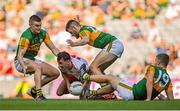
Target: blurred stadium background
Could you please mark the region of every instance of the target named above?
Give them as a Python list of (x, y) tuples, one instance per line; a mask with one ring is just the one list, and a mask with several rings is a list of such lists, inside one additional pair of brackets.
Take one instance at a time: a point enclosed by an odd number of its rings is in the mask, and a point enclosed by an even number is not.
[[(125, 45), (125, 50), (121, 58), (112, 65), (106, 72), (108, 74), (112, 74), (131, 81), (135, 82), (143, 76), (143, 71), (146, 65), (152, 63), (156, 54), (162, 52), (167, 52), (170, 56), (170, 63), (168, 67), (168, 71), (173, 81), (175, 98), (180, 98), (180, 26), (180, 0), (128, 0), (128, 7), (121, 11), (122, 3), (121, 5), (122, 0), (0, 0), (0, 98), (12, 98), (22, 95), (17, 91), (20, 90), (23, 83), (24, 87), (21, 93), (25, 93), (29, 87), (33, 85), (33, 77), (29, 76), (25, 78), (14, 69), (13, 61), (18, 40), (21, 34), (28, 26), (28, 19), (33, 14), (39, 15), (43, 20), (43, 28), (47, 30), (50, 35), (52, 40), (59, 49), (68, 51), (69, 52), (86, 58), (90, 63), (99, 51), (99, 50), (88, 46), (69, 48), (66, 45), (66, 39), (70, 38), (70, 35), (64, 31), (66, 22), (70, 19), (75, 18), (78, 14), (80, 17), (82, 25), (83, 24), (91, 25), (96, 27), (100, 30), (108, 32), (119, 37)], [(43, 45), (38, 55), (38, 58), (47, 62), (57, 67), (56, 59), (48, 49)], [(59, 78), (42, 89), (48, 98), (58, 98), (55, 93), (58, 86), (62, 79), (61, 75)], [(66, 95), (61, 98), (77, 98), (71, 95)], [(24, 98), (29, 98), (25, 94)]]

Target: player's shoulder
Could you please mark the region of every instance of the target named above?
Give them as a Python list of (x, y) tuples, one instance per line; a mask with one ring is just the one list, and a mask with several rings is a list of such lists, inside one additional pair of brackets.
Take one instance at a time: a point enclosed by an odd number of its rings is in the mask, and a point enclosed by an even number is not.
[(153, 65), (148, 65), (147, 64), (146, 69), (152, 68), (155, 68), (155, 66)]
[(40, 35), (41, 34), (44, 36), (46, 36), (47, 32), (45, 29), (41, 29), (40, 31)]
[(82, 64), (88, 62), (86, 60), (81, 57), (79, 57), (75, 55), (71, 55), (72, 62), (75, 64)]
[(96, 28), (92, 26), (88, 26), (84, 25), (80, 30), (80, 31), (87, 30), (91, 31), (96, 30)]
[(22, 33), (21, 37), (28, 38), (32, 36), (32, 33), (29, 27), (28, 29), (27, 29)]
[(145, 69), (146, 74), (148, 72), (152, 72), (153, 71), (154, 73), (155, 69), (155, 66), (153, 65), (147, 65)]
[(81, 60), (82, 58), (75, 55), (71, 55), (71, 57), (72, 59)]

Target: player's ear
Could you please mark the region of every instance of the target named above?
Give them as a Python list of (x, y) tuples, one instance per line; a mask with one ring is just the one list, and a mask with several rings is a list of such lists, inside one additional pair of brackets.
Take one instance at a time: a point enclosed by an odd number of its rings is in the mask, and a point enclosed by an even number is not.
[(31, 27), (32, 26), (32, 22), (29, 22), (29, 26)]
[(33, 25), (34, 21), (29, 21), (29, 26), (31, 27)]

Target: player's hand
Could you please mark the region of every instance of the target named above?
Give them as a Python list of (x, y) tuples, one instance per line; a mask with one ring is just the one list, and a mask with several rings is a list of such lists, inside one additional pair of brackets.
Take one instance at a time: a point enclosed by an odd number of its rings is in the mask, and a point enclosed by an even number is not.
[(66, 41), (68, 45), (69, 46), (73, 47), (74, 46), (74, 42), (71, 40), (69, 39)]
[(27, 66), (24, 66), (23, 68), (24, 78), (26, 76), (27, 70)]

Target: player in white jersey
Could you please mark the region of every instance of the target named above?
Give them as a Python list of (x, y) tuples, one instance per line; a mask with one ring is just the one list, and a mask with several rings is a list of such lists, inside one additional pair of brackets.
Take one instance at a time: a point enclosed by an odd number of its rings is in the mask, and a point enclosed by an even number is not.
[(60, 52), (57, 57), (58, 66), (62, 74), (63, 79), (64, 78), (59, 86), (57, 90), (57, 94), (58, 96), (62, 96), (64, 94), (68, 94), (70, 91), (70, 84), (75, 81), (81, 81), (83, 84), (83, 88), (85, 88), (86, 82), (83, 83), (83, 81), (79, 79), (81, 75), (85, 73), (89, 70), (89, 66), (86, 60), (82, 58), (76, 56), (72, 56), (68, 53), (64, 51), (62, 52)]

